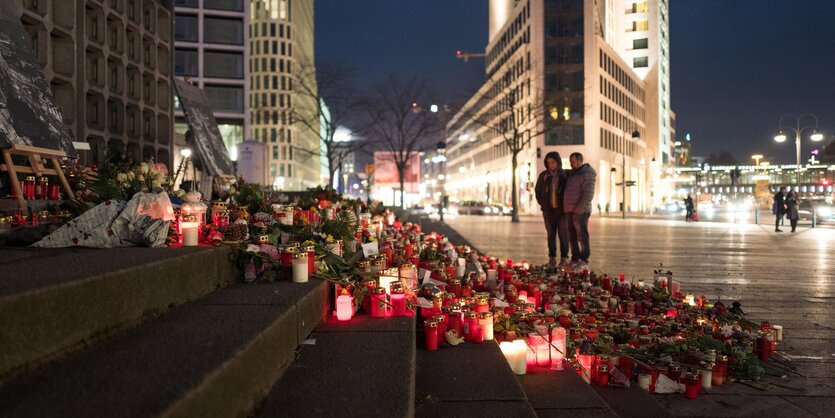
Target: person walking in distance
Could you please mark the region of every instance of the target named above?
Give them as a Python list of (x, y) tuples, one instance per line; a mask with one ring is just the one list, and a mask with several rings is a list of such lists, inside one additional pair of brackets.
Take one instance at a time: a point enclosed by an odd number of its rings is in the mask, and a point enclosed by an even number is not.
[(591, 203), (593, 199), (596, 186), (596, 171), (588, 164), (584, 163), (582, 153), (576, 152), (570, 155), (569, 161), (572, 169), (567, 178), (563, 201), (568, 228), (572, 260), (571, 267), (575, 270), (582, 270), (588, 267), (588, 262), (590, 254), (590, 243), (588, 227), (588, 223), (591, 212)]
[(798, 197), (797, 192), (793, 190), (788, 193), (786, 201), (785, 199), (786, 207), (786, 214), (790, 221), (792, 233), (796, 232), (797, 225), (799, 216), (798, 207)]
[(693, 200), (690, 194), (688, 193), (687, 197), (684, 199), (684, 203), (686, 211), (686, 216), (685, 220), (689, 222), (693, 220), (693, 213), (694, 207)]
[(775, 227), (775, 232), (781, 232), (783, 231), (779, 228), (784, 215), (786, 210), (785, 198), (786, 196), (786, 188), (783, 186), (781, 186), (778, 192), (774, 196), (774, 201), (773, 212), (776, 216)]
[(562, 161), (558, 152), (548, 152), (545, 157), (545, 170), (540, 173), (535, 184), (535, 196), (542, 210), (547, 236), (547, 241), (549, 257), (549, 267), (553, 268), (558, 266), (556, 258), (557, 238), (559, 239), (560, 260), (559, 265), (561, 267), (568, 263), (569, 242), (565, 214), (563, 210), (563, 197), (566, 180), (566, 174), (562, 167)]

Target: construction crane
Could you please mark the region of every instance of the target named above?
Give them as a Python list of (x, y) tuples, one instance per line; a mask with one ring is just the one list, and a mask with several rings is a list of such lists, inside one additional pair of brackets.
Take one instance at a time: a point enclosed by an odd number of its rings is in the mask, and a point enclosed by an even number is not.
[(466, 63), (471, 58), (481, 58), (486, 56), (486, 54), (482, 53), (466, 53), (459, 50), (460, 51), (456, 51), (456, 58), (462, 59)]

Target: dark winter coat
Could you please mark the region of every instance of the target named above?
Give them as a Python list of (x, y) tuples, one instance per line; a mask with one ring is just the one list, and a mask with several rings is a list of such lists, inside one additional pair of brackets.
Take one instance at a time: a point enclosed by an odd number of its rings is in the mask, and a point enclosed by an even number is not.
[(781, 216), (786, 213), (786, 203), (784, 194), (781, 192), (777, 192), (774, 196), (774, 200), (775, 204), (774, 206), (776, 215)]
[(563, 199), (564, 205), (563, 205), (565, 213), (591, 213), (592, 207), (590, 206), (594, 196), (596, 185), (596, 172), (587, 162), (577, 169), (570, 172), (566, 181), (566, 185)]
[[(557, 211), (562, 212), (563, 198), (567, 176), (564, 170), (558, 170), (555, 174), (544, 169), (539, 175), (535, 185), (535, 197), (540, 206), (543, 211)], [(557, 194), (557, 208), (552, 208), (550, 198), (554, 181), (554, 176), (556, 176)]]

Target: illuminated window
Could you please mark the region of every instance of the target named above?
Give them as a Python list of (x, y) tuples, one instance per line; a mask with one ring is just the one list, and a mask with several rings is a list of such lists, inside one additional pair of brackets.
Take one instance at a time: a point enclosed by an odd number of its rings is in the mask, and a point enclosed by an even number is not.
[(633, 5), (632, 9), (633, 13), (647, 13), (648, 11), (648, 2), (644, 1), (643, 2), (639, 2), (633, 3)]
[(648, 31), (649, 29), (649, 24), (648, 20), (640, 20), (638, 21), (633, 21), (633, 25), (632, 30), (635, 31)]

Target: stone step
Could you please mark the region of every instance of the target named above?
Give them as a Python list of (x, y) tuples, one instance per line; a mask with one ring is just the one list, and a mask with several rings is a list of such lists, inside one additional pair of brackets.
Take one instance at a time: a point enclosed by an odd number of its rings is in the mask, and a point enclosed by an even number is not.
[(175, 417), (245, 416), (250, 413), (295, 357), (295, 350), (327, 313), (331, 286), (325, 281), (315, 279), (306, 284), (280, 283), (232, 286), (200, 300), (175, 309), (158, 318), (102, 341), (88, 349), (77, 352), (30, 373), (16, 377), (0, 388), (0, 409), (7, 417), (80, 417), (139, 417), (158, 416)]
[(338, 322), (331, 316), (311, 334), (310, 339), (316, 341), (311, 345), (303, 345), (297, 358), (273, 388), (254, 416), (261, 417), (408, 417), (414, 416), (415, 384), (415, 317), (372, 318), (366, 315), (361, 315), (345, 322)]
[(536, 368), (518, 378), (534, 409), (539, 417), (556, 417), (573, 415), (587, 417), (614, 417), (618, 416), (609, 406), (603, 398), (572, 369), (567, 368), (562, 371), (551, 371), (548, 367)]
[(234, 281), (239, 274), (228, 260), (230, 247), (209, 248), (199, 247), (174, 249), (164, 248), (135, 248), (89, 249), (81, 248), (45, 249), (0, 247), (0, 324), (4, 325), (0, 338), (0, 377), (5, 378), (96, 340), (103, 336), (138, 323), (143, 318), (160, 314), (170, 308), (199, 298)]
[(443, 343), (437, 351), (427, 351), (420, 346), (417, 352), (417, 362), (416, 417), (452, 416), (505, 417), (536, 417), (535, 412), (497, 344), (493, 341), (487, 341), (481, 344), (465, 343), (454, 347)]

